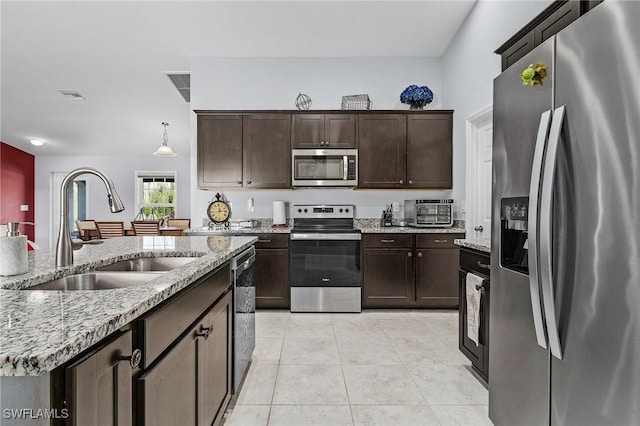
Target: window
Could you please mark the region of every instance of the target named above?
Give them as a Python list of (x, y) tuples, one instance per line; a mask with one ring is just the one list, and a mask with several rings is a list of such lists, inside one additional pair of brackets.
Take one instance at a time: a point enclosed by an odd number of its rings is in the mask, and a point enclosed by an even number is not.
[(136, 172), (137, 189), (137, 213), (136, 220), (158, 220), (168, 216), (175, 216), (176, 202), (176, 183), (175, 172)]

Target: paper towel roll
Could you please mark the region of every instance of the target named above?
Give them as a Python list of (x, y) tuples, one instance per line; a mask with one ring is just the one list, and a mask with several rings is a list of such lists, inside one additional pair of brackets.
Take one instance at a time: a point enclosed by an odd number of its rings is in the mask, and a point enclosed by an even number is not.
[(285, 201), (273, 201), (273, 225), (286, 225), (285, 206)]
[(22, 236), (0, 237), (0, 276), (6, 276), (22, 274), (28, 272), (27, 239), (26, 235), (20, 235)]

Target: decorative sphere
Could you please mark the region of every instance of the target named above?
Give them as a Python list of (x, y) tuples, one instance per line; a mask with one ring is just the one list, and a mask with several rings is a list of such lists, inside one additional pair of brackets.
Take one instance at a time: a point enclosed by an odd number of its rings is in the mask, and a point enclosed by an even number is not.
[(299, 94), (296, 99), (295, 104), (298, 110), (309, 110), (311, 106), (312, 102), (310, 97), (309, 96), (305, 94), (299, 93)]

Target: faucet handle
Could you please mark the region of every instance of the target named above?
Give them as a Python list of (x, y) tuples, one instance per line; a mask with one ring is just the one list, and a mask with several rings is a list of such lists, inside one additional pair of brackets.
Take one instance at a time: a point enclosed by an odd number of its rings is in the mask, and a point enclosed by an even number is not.
[(80, 239), (74, 238), (71, 239), (72, 249), (74, 250), (78, 250), (82, 248), (83, 246), (88, 244), (91, 245), (101, 244), (105, 241), (103, 240), (98, 240), (100, 239), (94, 240), (84, 241)]

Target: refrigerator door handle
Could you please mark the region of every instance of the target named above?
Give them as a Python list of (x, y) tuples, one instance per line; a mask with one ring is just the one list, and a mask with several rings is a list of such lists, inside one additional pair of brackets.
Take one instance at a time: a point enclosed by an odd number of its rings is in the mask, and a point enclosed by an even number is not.
[(540, 200), (540, 185), (542, 176), (544, 152), (546, 145), (551, 115), (551, 110), (547, 110), (542, 113), (540, 120), (535, 147), (532, 170), (529, 199), (528, 222), (528, 255), (530, 292), (535, 332), (538, 345), (545, 349), (548, 347), (547, 338), (544, 327), (544, 321), (540, 296), (539, 275), (538, 252), (538, 231)]
[(542, 192), (540, 203), (540, 267), (543, 304), (551, 354), (558, 359), (562, 360), (562, 348), (560, 342), (554, 295), (552, 245), (553, 241), (552, 236), (553, 214), (552, 215), (553, 191), (556, 175), (555, 171), (559, 144), (565, 112), (565, 105), (554, 109), (543, 171)]

